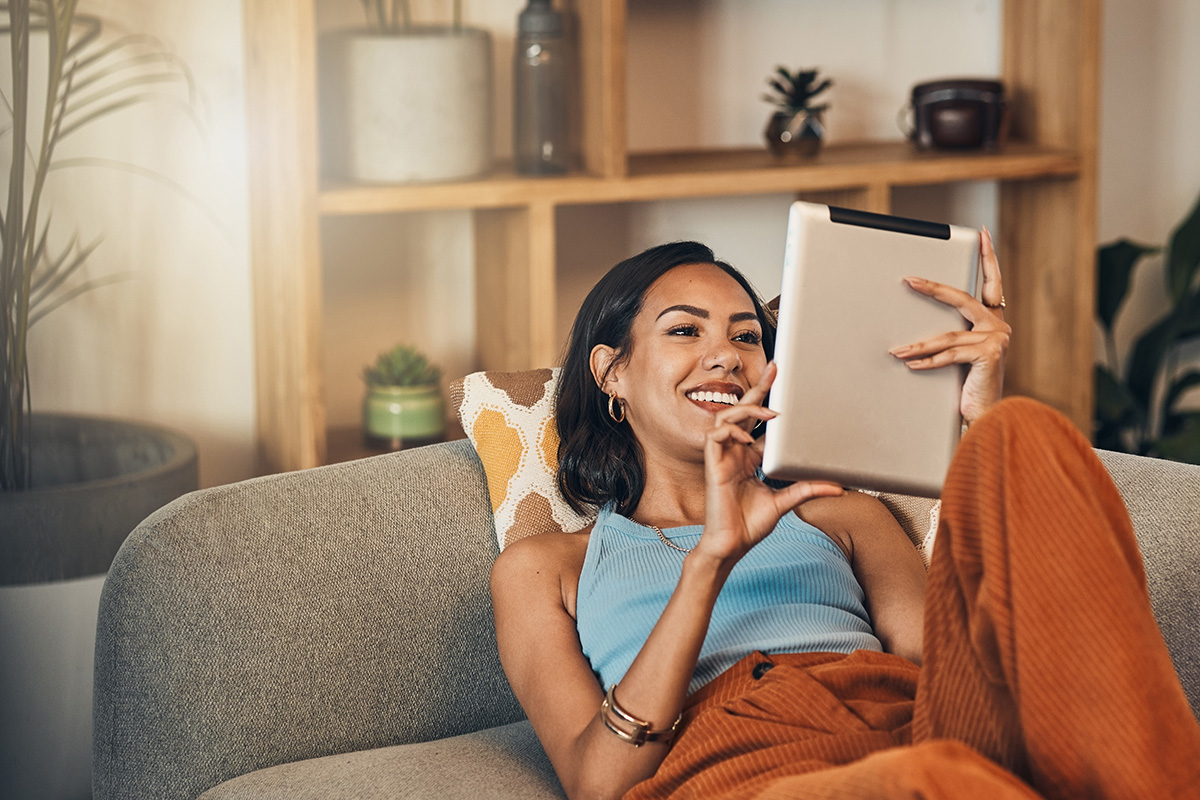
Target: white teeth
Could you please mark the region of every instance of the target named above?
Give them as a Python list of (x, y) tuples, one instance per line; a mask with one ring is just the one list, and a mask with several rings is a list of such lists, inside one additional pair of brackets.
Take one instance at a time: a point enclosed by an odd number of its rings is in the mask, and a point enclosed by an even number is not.
[(706, 391), (695, 391), (688, 394), (689, 399), (701, 402), (711, 402), (729, 405), (735, 405), (738, 401), (737, 397), (730, 393), (726, 393)]

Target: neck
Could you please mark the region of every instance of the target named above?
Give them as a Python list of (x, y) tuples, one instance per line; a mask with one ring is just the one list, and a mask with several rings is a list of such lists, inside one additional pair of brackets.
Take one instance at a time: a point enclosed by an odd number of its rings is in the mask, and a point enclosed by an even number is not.
[(701, 524), (705, 522), (705, 488), (703, 464), (652, 463), (648, 460), (643, 494), (632, 518), (642, 525), (652, 525), (664, 528)]

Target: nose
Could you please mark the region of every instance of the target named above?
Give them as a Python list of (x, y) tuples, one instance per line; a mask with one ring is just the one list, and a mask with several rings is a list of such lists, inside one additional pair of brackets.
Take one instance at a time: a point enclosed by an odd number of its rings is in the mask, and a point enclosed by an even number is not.
[(730, 373), (734, 373), (742, 367), (741, 356), (734, 344), (723, 337), (714, 341), (706, 352), (701, 365), (706, 369), (723, 369)]

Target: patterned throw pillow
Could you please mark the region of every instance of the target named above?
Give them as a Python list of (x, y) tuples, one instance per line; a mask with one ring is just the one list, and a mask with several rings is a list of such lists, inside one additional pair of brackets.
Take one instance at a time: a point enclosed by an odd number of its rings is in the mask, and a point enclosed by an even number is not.
[(940, 515), (941, 501), (927, 498), (897, 494), (873, 492), (865, 492), (878, 498), (898, 521), (908, 537), (920, 554), (927, 569), (931, 561), (934, 542)]
[(557, 489), (556, 476), (559, 437), (554, 422), (553, 405), (558, 370), (543, 369), (518, 372), (476, 372), (451, 385), (450, 397), (465, 432), (475, 447), (485, 470), (500, 550), (524, 536), (553, 531), (573, 532), (594, 521), (595, 513), (579, 516), (568, 506)]
[[(450, 396), (463, 428), (479, 454), (486, 475), (500, 549), (528, 535), (553, 531), (573, 532), (593, 522), (595, 514), (579, 515), (570, 509), (556, 487), (558, 437), (552, 413), (558, 368), (517, 372), (482, 372), (471, 374), (451, 385)], [(871, 492), (893, 513), (928, 567), (940, 510), (940, 501), (895, 494)]]

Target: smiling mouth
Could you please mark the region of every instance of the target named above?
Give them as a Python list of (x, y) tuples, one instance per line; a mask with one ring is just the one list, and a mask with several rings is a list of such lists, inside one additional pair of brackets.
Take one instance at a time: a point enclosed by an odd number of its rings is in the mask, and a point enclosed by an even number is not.
[(705, 391), (694, 391), (686, 394), (688, 399), (698, 402), (706, 402), (732, 406), (738, 402), (738, 397), (733, 394), (729, 393)]

